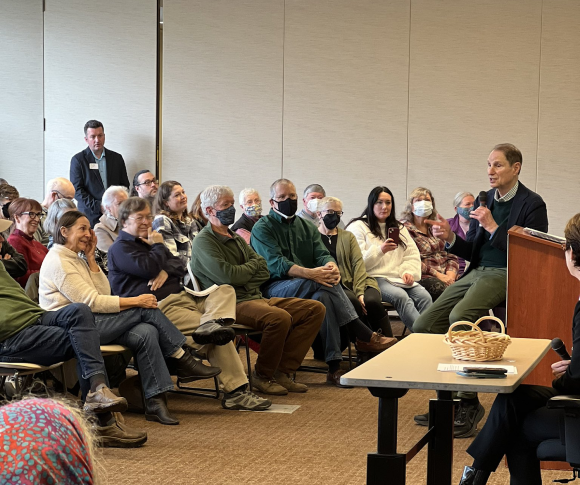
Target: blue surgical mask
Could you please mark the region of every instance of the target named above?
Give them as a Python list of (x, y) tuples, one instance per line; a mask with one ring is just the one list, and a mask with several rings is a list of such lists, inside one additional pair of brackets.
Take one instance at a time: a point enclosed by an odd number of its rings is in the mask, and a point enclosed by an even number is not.
[(470, 214), (473, 210), (473, 207), (467, 208), (457, 207), (457, 214), (464, 218), (465, 219), (470, 220)]
[(234, 223), (235, 219), (235, 210), (236, 212), (235, 205), (234, 207), (233, 205), (228, 208), (224, 210), (218, 211), (216, 211), (216, 216), (217, 218), (223, 225), (228, 226)]

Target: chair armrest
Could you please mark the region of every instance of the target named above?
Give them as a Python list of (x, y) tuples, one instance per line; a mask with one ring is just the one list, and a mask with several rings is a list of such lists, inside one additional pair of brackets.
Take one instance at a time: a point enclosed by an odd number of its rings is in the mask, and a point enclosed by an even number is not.
[(562, 409), (571, 411), (576, 410), (580, 411), (580, 396), (576, 395), (559, 395), (550, 399), (547, 403), (547, 409)]

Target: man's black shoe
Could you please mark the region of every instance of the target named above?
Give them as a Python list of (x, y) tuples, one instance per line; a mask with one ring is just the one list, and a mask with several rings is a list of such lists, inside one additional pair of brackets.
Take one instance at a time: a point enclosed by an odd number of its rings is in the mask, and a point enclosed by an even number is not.
[(473, 436), (476, 432), (478, 423), (481, 421), (485, 414), (485, 410), (478, 400), (471, 402), (461, 400), (455, 415), (454, 428), (454, 438), (467, 438)]
[(171, 375), (176, 375), (181, 381), (185, 383), (200, 379), (213, 378), (221, 373), (221, 368), (217, 367), (209, 366), (204, 365), (201, 361), (194, 358), (191, 353), (185, 352), (183, 356), (179, 359), (171, 358), (167, 359), (167, 364)]
[(459, 485), (484, 485), (486, 484), (490, 474), (490, 472), (486, 472), (482, 470), (479, 470), (472, 467), (466, 466), (464, 469), (461, 480)]
[(193, 340), (200, 345), (210, 344), (219, 345), (225, 345), (235, 339), (235, 331), (231, 327), (225, 326), (222, 320), (219, 320), (211, 320), (200, 325), (192, 335)]

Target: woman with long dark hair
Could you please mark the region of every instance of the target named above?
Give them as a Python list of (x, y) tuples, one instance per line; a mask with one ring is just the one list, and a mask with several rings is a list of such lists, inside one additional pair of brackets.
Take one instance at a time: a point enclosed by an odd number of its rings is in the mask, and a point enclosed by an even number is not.
[(406, 228), (395, 217), (395, 203), (393, 193), (385, 186), (376, 186), (369, 194), (367, 204), (360, 217), (352, 219), (346, 229), (354, 234), (360, 247), (368, 275), (377, 279), (383, 301), (387, 301), (394, 306), (406, 327), (411, 330), (415, 320), (432, 302), (431, 295), (416, 282), (421, 278), (421, 261), (418, 249)]

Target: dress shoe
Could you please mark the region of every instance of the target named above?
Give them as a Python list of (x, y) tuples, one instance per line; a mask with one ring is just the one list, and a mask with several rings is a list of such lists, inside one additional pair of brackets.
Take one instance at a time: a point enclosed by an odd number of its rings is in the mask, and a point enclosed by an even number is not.
[(364, 352), (379, 353), (383, 351), (397, 343), (397, 339), (393, 337), (386, 337), (382, 335), (382, 330), (379, 329), (379, 331), (373, 333), (369, 342), (365, 342), (361, 341), (357, 338), (356, 343), (356, 347), (360, 352)]
[(337, 387), (342, 388), (352, 388), (353, 386), (348, 385), (344, 385), (340, 383), (340, 377), (346, 373), (346, 371), (340, 370), (339, 370), (333, 373), (329, 372), (328, 371), (326, 381), (331, 384)]
[(155, 421), (165, 425), (178, 425), (179, 421), (171, 415), (167, 407), (167, 398), (166, 393), (161, 393), (146, 400), (145, 416), (147, 421)]
[(290, 392), (300, 393), (304, 393), (308, 391), (308, 387), (304, 384), (295, 382), (295, 374), (287, 374), (277, 371), (274, 375), (276, 382)]
[(288, 395), (288, 390), (284, 387), (277, 383), (274, 378), (267, 378), (259, 375), (254, 371), (252, 375), (252, 382), (253, 388), (262, 393), (272, 395)]
[(225, 345), (235, 339), (235, 331), (231, 327), (225, 326), (223, 320), (210, 320), (200, 325), (192, 335), (193, 340), (200, 345), (210, 344), (219, 345)]
[(489, 477), (490, 473), (485, 471), (476, 469), (472, 467), (466, 466), (464, 469), (461, 480), (459, 485), (485, 485)]
[(108, 426), (95, 426), (94, 429), (98, 440), (99, 446), (105, 447), (126, 448), (135, 448), (143, 445), (147, 440), (147, 435), (146, 431), (139, 430), (128, 427), (119, 413), (113, 413), (114, 419)]
[(84, 408), (84, 412), (91, 412), (97, 414), (107, 412), (122, 412), (127, 410), (128, 404), (125, 398), (117, 396), (107, 387), (103, 385), (97, 391), (93, 392), (89, 391), (86, 397)]
[(122, 381), (119, 385), (118, 390), (119, 394), (127, 400), (128, 406), (127, 412), (143, 414), (144, 413), (142, 389), (140, 379), (138, 375), (134, 375)]
[(186, 351), (182, 357), (178, 359), (172, 358), (167, 359), (167, 365), (170, 375), (175, 375), (179, 378), (181, 382), (186, 383), (196, 380), (209, 378), (213, 378), (221, 373), (221, 368), (217, 367), (209, 366), (204, 365), (200, 360), (195, 359), (191, 353)]

